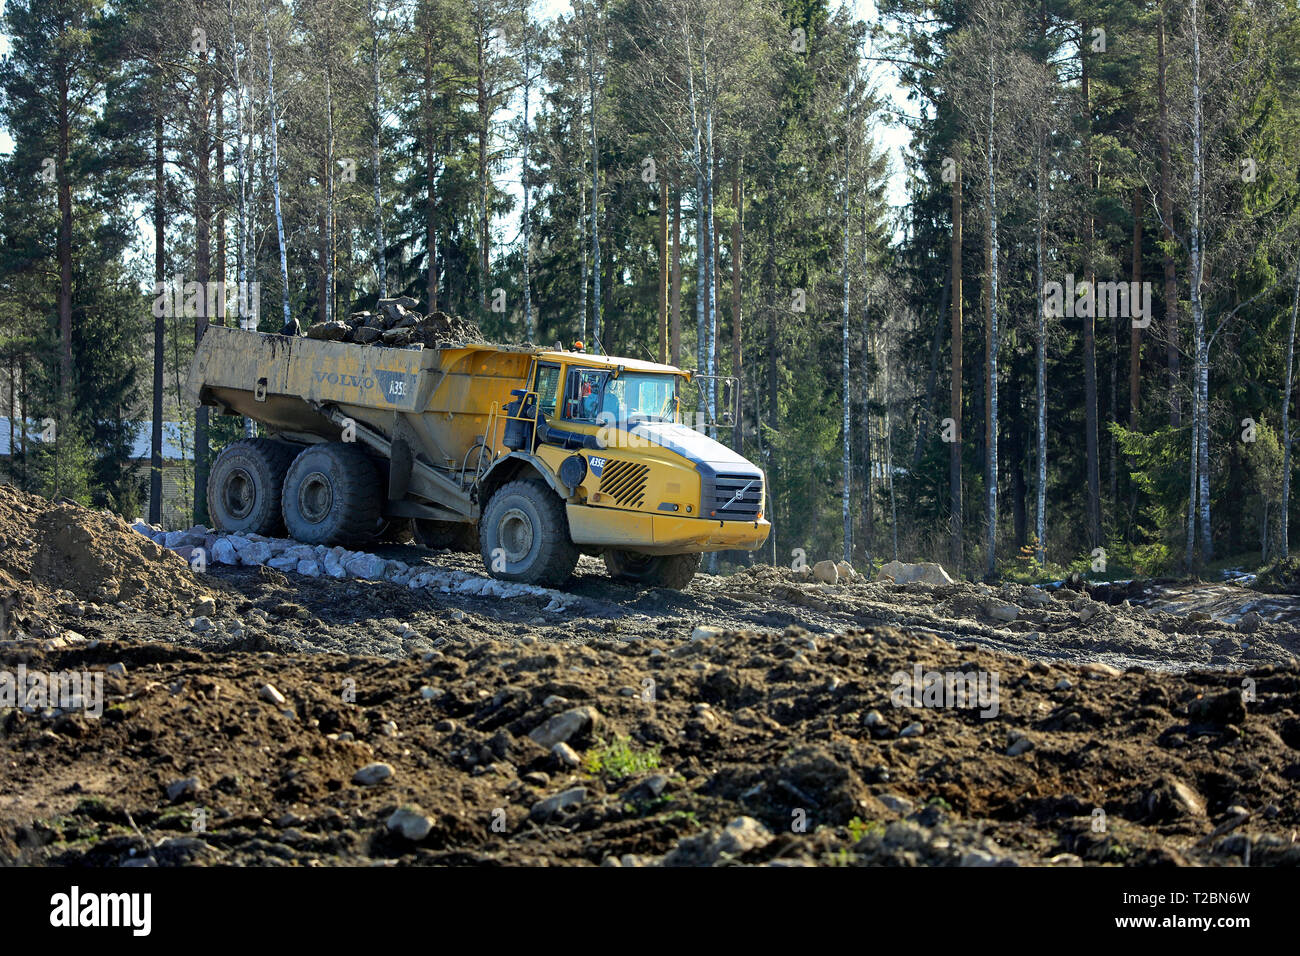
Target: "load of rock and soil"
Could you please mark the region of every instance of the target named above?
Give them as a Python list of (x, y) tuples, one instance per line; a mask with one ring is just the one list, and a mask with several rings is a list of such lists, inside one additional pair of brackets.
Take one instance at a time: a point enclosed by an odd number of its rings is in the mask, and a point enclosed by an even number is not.
[(409, 296), (378, 300), (375, 312), (364, 311), (352, 314), (348, 319), (317, 323), (305, 330), (308, 338), (396, 348), (447, 348), (487, 342), (478, 325), (473, 321), (438, 311), (425, 315), (415, 311), (417, 302)]

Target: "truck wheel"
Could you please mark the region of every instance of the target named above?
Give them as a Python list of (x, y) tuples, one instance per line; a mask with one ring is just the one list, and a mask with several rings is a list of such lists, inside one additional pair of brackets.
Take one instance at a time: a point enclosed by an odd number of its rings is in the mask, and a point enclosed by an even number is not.
[(523, 480), (507, 483), (492, 496), (479, 526), (480, 552), (485, 566), (493, 576), (501, 579), (542, 586), (557, 586), (570, 576), (577, 564), (579, 551), (570, 538), (563, 501), (545, 485), (534, 481)]
[(282, 534), (284, 529), (280, 508), (281, 492), (286, 474), (298, 450), (297, 446), (264, 438), (234, 441), (219, 454), (211, 468), (207, 488), (208, 511), (217, 531), (274, 536)]
[(603, 554), (608, 573), (616, 579), (633, 582), (647, 586), (683, 590), (689, 585), (700, 565), (702, 557), (701, 553), (655, 556), (620, 550), (608, 550)]
[(480, 549), (477, 526), (468, 522), (443, 521), (430, 519), (414, 519), (415, 535), (418, 543), (431, 550), (449, 550), (471, 553), (477, 553)]
[(289, 536), (301, 542), (311, 544), (337, 544), (371, 539), (380, 521), (379, 480), (375, 466), (356, 445), (340, 443), (324, 443), (310, 446), (295, 458), (284, 480), (282, 495), (282, 514)]

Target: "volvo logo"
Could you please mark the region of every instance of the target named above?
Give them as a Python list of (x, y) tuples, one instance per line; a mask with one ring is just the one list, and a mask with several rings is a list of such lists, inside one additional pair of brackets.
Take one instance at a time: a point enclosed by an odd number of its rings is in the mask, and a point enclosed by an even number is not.
[(745, 486), (735, 493), (727, 503), (721, 506), (721, 509), (724, 510), (734, 504), (742, 500), (749, 489), (753, 486), (755, 482), (751, 480)]

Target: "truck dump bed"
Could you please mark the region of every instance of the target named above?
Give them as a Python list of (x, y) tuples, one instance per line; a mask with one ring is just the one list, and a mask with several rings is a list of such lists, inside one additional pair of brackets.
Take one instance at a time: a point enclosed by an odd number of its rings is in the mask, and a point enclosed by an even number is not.
[(511, 400), (510, 391), (523, 385), (533, 348), (486, 345), (446, 349), (383, 348), (215, 327), (208, 328), (197, 350), (187, 387), (188, 398), (249, 418), (284, 436), (336, 440), (341, 430), (336, 412), (387, 436), (413, 439), (411, 451), (427, 465), (456, 470), (480, 441), (487, 442), (491, 458), (504, 451), (499, 435), (488, 435), (491, 416)]

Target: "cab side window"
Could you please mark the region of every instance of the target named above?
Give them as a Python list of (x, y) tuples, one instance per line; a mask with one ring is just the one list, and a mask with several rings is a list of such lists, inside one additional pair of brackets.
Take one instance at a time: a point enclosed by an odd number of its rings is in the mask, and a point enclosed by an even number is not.
[(565, 392), (563, 418), (575, 421), (596, 421), (603, 380), (606, 373), (596, 369), (584, 368), (571, 368), (568, 374)]
[(538, 397), (539, 411), (548, 418), (555, 417), (560, 377), (560, 370), (558, 366), (544, 365), (538, 367), (536, 390)]

